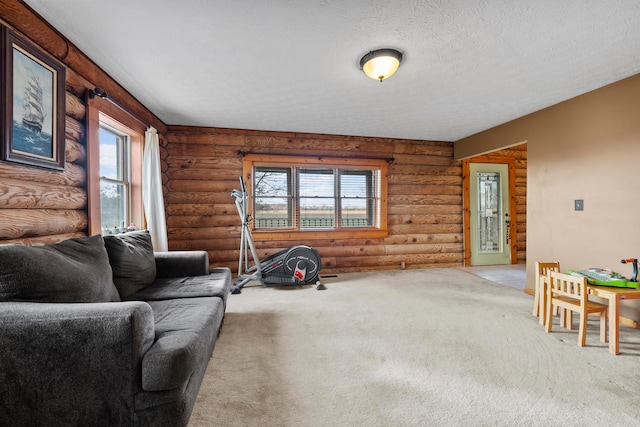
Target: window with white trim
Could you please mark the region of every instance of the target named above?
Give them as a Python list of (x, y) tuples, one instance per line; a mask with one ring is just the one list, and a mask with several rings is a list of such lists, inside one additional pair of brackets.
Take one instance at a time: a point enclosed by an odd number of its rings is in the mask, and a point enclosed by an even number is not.
[(262, 233), (274, 240), (281, 233), (288, 237), (293, 237), (292, 233), (299, 233), (308, 238), (365, 237), (386, 235), (386, 186), (387, 160), (322, 158), (249, 155), (245, 162), (245, 171), (249, 177), (254, 236), (258, 236)]

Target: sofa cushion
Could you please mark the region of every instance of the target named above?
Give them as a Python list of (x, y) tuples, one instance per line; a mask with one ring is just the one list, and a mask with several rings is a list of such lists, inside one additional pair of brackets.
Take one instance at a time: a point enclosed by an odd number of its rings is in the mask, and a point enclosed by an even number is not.
[(156, 278), (165, 277), (178, 277), (204, 275), (209, 274), (209, 260), (207, 251), (193, 250), (181, 251), (159, 252), (154, 253), (156, 264), (157, 273)]
[(101, 235), (94, 236), (69, 239), (56, 244), (42, 246), (0, 245), (0, 301), (74, 302), (108, 302), (121, 300), (112, 280), (112, 271)]
[(126, 298), (128, 300), (146, 301), (182, 298), (207, 297), (221, 297), (226, 304), (231, 282), (231, 272), (229, 268), (223, 267), (219, 267), (211, 270), (210, 274), (206, 275), (174, 278), (156, 278), (153, 284)]
[(218, 331), (224, 315), (224, 307), (221, 299), (216, 297), (206, 297), (204, 298), (186, 298), (180, 299), (148, 302), (152, 309), (155, 323), (155, 342), (144, 356), (142, 366), (142, 386), (144, 391), (160, 391), (184, 387), (197, 367), (207, 364), (212, 353)]
[(151, 238), (148, 230), (143, 230), (116, 235), (110, 235), (104, 236), (104, 241), (105, 245), (113, 272), (113, 281), (120, 294), (121, 298), (125, 298), (135, 293), (149, 285), (154, 281), (156, 274), (156, 267)]

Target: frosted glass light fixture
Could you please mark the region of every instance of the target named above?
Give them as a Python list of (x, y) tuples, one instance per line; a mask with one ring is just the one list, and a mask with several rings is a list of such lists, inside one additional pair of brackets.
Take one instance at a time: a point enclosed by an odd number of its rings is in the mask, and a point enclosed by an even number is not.
[(360, 61), (360, 67), (367, 76), (375, 80), (379, 80), (381, 82), (394, 74), (399, 67), (402, 60), (402, 53), (394, 49), (378, 49), (380, 50), (371, 51), (362, 57)]

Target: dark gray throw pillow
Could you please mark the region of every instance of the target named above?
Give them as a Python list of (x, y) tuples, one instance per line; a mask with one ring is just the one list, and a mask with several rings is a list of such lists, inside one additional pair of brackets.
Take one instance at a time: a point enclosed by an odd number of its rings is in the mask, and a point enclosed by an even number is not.
[(105, 245), (113, 272), (113, 281), (123, 299), (135, 293), (149, 285), (155, 280), (156, 274), (156, 265), (151, 238), (148, 230), (142, 230), (121, 234), (104, 236)]
[(11, 244), (0, 245), (0, 301), (72, 302), (98, 302), (121, 301), (112, 279), (112, 271), (101, 235), (95, 236), (70, 239), (56, 244), (41, 246), (27, 246)]

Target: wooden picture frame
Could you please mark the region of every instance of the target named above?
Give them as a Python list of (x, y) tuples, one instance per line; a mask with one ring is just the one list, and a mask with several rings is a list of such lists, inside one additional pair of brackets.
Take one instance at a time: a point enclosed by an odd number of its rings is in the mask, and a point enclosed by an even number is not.
[(27, 40), (5, 27), (1, 27), (2, 60), (1, 79), (2, 84), (0, 89), (2, 106), (2, 114), (0, 118), (0, 132), (2, 140), (0, 147), (0, 160), (64, 171), (65, 162), (65, 67), (58, 61)]

